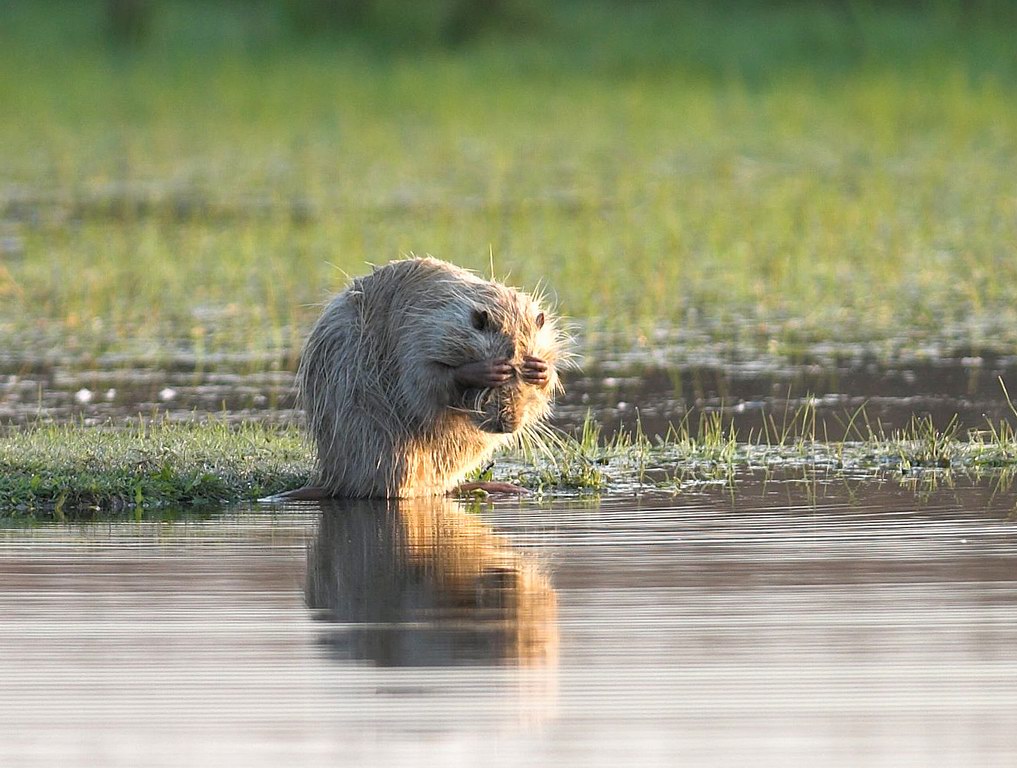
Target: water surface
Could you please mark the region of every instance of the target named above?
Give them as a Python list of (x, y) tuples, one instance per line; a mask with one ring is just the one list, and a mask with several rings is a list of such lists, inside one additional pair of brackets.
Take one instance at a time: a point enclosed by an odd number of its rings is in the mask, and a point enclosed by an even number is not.
[[(555, 426), (574, 432), (592, 412), (608, 436), (620, 427), (634, 429), (637, 419), (648, 434), (666, 435), (670, 424), (686, 424), (695, 435), (700, 418), (720, 413), (745, 439), (748, 435), (793, 436), (802, 433), (804, 419), (794, 417), (805, 405), (815, 410), (819, 440), (859, 440), (909, 426), (913, 417), (929, 418), (942, 430), (955, 419), (959, 434), (1016, 418), (1001, 381), (1017, 394), (1017, 357), (994, 354), (879, 359), (861, 348), (840, 350), (837, 354), (794, 361), (778, 357), (742, 359), (724, 354), (679, 357), (666, 349), (625, 353), (606, 351), (588, 360), (583, 370), (565, 373), (566, 394), (556, 404)], [(91, 424), (147, 417), (191, 420), (212, 415), (227, 421), (300, 422), (292, 370), (274, 359), (240, 355), (222, 355), (201, 359), (186, 354), (150, 365), (129, 357), (106, 356), (90, 362), (0, 354), (0, 425), (20, 425), (37, 422), (78, 420)]]
[(760, 482), (747, 478), (737, 488), (707, 487), (694, 494), (561, 503), (513, 502), (467, 508), (455, 502), (246, 508), (213, 519), (6, 527), (0, 534), (0, 764), (16, 766), (259, 765), (600, 765), (1012, 765), (1017, 759), (1017, 500), (1013, 491), (969, 483), (920, 491), (892, 482)]

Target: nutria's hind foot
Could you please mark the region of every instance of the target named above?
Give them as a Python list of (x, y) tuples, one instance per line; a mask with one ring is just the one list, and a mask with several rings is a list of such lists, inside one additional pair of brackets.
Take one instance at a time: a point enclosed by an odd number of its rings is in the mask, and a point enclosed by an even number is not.
[(451, 492), (452, 495), (461, 496), (470, 495), (479, 492), (495, 495), (529, 495), (530, 491), (523, 487), (511, 483), (494, 481), (478, 481), (472, 482), (462, 483)]
[(320, 487), (306, 486), (301, 488), (291, 490), (272, 495), (258, 500), (259, 502), (268, 503), (275, 503), (289, 501), (317, 501), (332, 498), (332, 496), (327, 489)]

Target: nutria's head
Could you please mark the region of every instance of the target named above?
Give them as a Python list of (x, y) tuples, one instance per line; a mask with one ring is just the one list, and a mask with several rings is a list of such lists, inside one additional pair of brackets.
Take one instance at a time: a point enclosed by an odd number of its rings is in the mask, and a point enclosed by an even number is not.
[[(538, 300), (524, 293), (497, 283), (487, 282), (465, 304), (462, 320), (474, 358), (480, 360), (509, 359), (513, 372), (508, 382), (499, 387), (483, 389), (468, 389), (462, 393), (462, 405), (475, 425), (484, 432), (499, 434), (517, 434), (550, 415), (552, 398), (561, 388), (558, 369), (569, 360), (566, 352), (568, 339), (550, 312), (542, 307)], [(545, 383), (539, 385), (524, 381), (523, 366), (525, 357), (536, 357), (548, 364), (548, 374)]]
[[(427, 425), (442, 423), (450, 408), (461, 425), (465, 422), (487, 434), (520, 435), (550, 414), (552, 397), (561, 390), (558, 371), (569, 363), (571, 339), (542, 299), (433, 258), (398, 261), (372, 274), (383, 275), (396, 288), (388, 298), (364, 303), (377, 304), (379, 349), (391, 343), (396, 349), (392, 379), (402, 400), (400, 416), (405, 422), (409, 411), (420, 414)], [(546, 374), (535, 384), (532, 366), (525, 366), (527, 356), (546, 362)], [(484, 375), (485, 362), (499, 367), (498, 377)], [(497, 378), (497, 385), (484, 383)], [(473, 369), (464, 376), (464, 366)]]
[[(429, 362), (430, 378), (420, 382), (440, 401), (464, 415), (474, 426), (489, 434), (517, 434), (548, 416), (553, 396), (561, 389), (557, 370), (569, 360), (570, 337), (561, 328), (557, 319), (539, 298), (433, 259), (421, 259), (411, 264), (417, 275), (416, 303), (404, 315), (401, 334), (416, 356)], [(513, 370), (509, 378), (499, 386), (488, 389), (457, 383), (457, 372), (463, 365), (506, 360)], [(547, 375), (539, 385), (524, 378), (524, 362), (529, 355), (547, 363)]]

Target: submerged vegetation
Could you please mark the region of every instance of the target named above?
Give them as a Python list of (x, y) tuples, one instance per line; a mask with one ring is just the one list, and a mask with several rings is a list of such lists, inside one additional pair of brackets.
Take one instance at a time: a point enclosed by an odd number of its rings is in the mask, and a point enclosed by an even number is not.
[[(741, 472), (762, 472), (784, 477), (943, 479), (957, 474), (997, 477), (1009, 482), (1017, 472), (1017, 433), (1006, 423), (961, 436), (953, 429), (937, 430), (929, 420), (917, 419), (910, 428), (887, 435), (875, 433), (832, 442), (812, 434), (753, 435), (744, 440), (719, 416), (703, 420), (694, 434), (683, 423), (662, 436), (650, 437), (638, 429), (604, 439), (592, 417), (576, 438), (560, 435), (539, 450), (533, 445), (501, 455), (477, 477), (521, 484), (538, 495), (679, 493), (717, 482), (733, 484)], [(160, 422), (139, 425), (133, 429), (105, 429), (66, 424), (11, 432), (0, 440), (0, 518), (90, 518), (188, 506), (199, 510), (258, 499), (306, 484), (313, 458), (297, 427)]]

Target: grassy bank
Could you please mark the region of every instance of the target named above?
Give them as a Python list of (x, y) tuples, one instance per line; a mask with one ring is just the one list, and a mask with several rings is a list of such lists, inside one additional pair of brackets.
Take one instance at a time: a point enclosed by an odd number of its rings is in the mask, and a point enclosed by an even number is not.
[[(722, 481), (736, 488), (740, 473), (771, 473), (777, 478), (927, 479), (938, 481), (959, 474), (1011, 479), (1017, 471), (1017, 435), (1006, 424), (961, 436), (951, 429), (938, 431), (927, 421), (915, 421), (909, 429), (882, 435), (859, 423), (846, 441), (830, 441), (796, 423), (771, 433), (740, 436), (719, 419), (704, 424), (694, 433), (680, 425), (664, 436), (652, 438), (638, 432), (603, 440), (592, 419), (577, 439), (561, 438), (557, 443), (499, 456), (479, 477), (518, 483), (541, 495), (679, 493)], [(231, 427), (222, 423), (178, 424), (165, 422), (123, 431), (70, 425), (44, 427), (11, 433), (0, 439), (0, 519), (82, 519), (188, 508), (193, 513), (253, 500), (305, 484), (313, 460), (297, 429), (256, 426)], [(812, 418), (805, 410), (795, 420)], [(792, 438), (792, 428), (807, 436)]]
[(619, 345), (653, 339), (652, 329), (681, 327), (689, 338), (729, 338), (750, 349), (791, 352), (830, 338), (864, 341), (886, 351), (934, 338), (959, 347), (1012, 349), (1017, 342), (1017, 63), (1010, 34), (1017, 14), (1004, 2), (979, 15), (963, 4), (703, 4), (555, 2), (541, 25), (527, 35), (490, 36), (452, 50), (426, 45), (396, 47), (370, 37), (297, 38), (265, 4), (165, 2), (147, 44), (130, 51), (108, 47), (101, 33), (102, 3), (8, 1), (0, 29), (0, 339), (15, 361), (24, 350), (92, 359), (103, 351), (157, 360), (175, 351), (252, 353), (290, 366), (325, 291), (343, 284), (343, 275), (409, 251), (428, 252), (486, 271), (493, 251), (496, 272), (528, 287), (542, 281), (595, 340), (597, 329), (621, 334)]
[(298, 432), (251, 425), (236, 427), (216, 423), (196, 424), (161, 423), (140, 426), (136, 429), (104, 429), (72, 425), (48, 426), (14, 432), (0, 439), (0, 517), (38, 516), (45, 518), (83, 517), (165, 507), (202, 509), (251, 500), (305, 484), (310, 468), (310, 456)]

